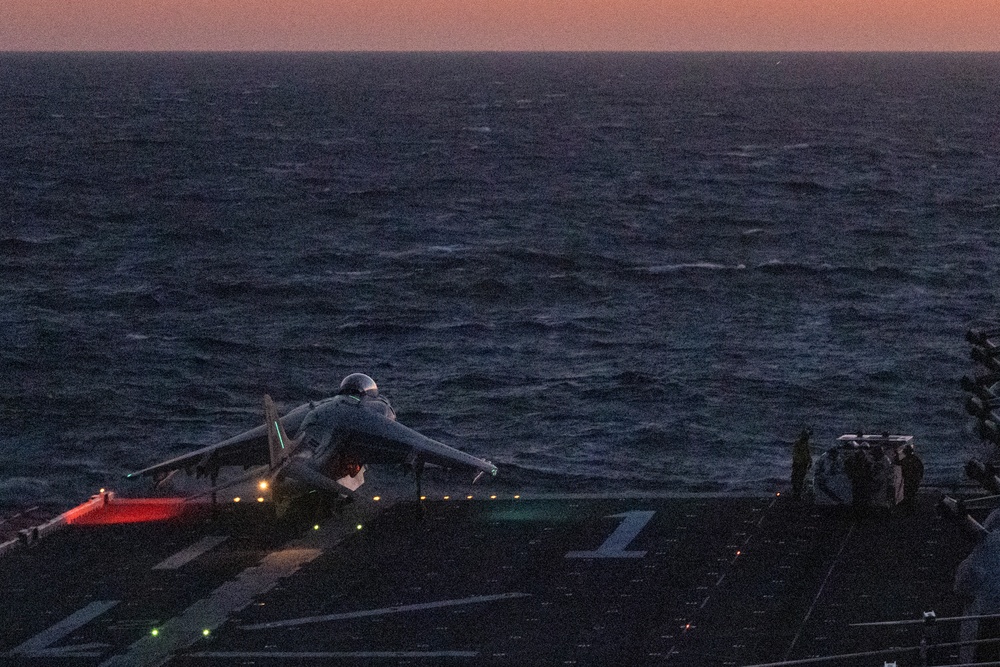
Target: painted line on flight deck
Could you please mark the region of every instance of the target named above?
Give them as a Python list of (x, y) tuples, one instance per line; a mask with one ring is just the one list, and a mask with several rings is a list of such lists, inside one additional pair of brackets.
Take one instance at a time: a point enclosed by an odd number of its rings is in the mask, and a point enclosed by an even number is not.
[(197, 542), (167, 558), (152, 568), (154, 570), (171, 570), (180, 568), (228, 539), (228, 536), (209, 535)]
[(366, 651), (300, 652), (267, 651), (253, 652), (237, 652), (200, 652), (188, 653), (184, 655), (185, 659), (194, 658), (202, 658), (211, 660), (228, 659), (290, 659), (294, 660), (317, 659), (335, 659), (339, 658), (356, 659), (395, 659), (446, 658), (474, 658), (479, 656), (478, 651)]
[(242, 630), (256, 630), (289, 627), (308, 624), (359, 618), (417, 611), (510, 599), (527, 597), (532, 594), (516, 592), (499, 594), (476, 596), (465, 598), (407, 605), (400, 605), (391, 607), (334, 614), (306, 617), (241, 626)]
[(101, 663), (100, 667), (154, 667), (168, 662), (176, 651), (189, 647), (226, 622), (232, 614), (246, 607), (259, 595), (268, 591), (282, 579), (293, 574), (302, 566), (312, 561), (322, 553), (322, 549), (310, 548), (287, 548), (267, 555), (259, 565), (247, 569), (240, 573), (235, 580), (229, 581), (216, 588), (209, 596), (194, 603), (179, 615), (167, 621), (159, 627), (156, 636), (150, 634), (131, 645), (126, 652), (112, 657)]
[(795, 635), (784, 656), (784, 660), (788, 661), (818, 601), (822, 595), (834, 569), (838, 565), (847, 545), (851, 538), (857, 525), (855, 520), (851, 525), (821, 584), (806, 613), (801, 622)]
[(655, 515), (655, 511), (647, 511), (635, 510), (609, 516), (608, 518), (619, 518), (623, 520), (616, 529), (596, 550), (588, 551), (571, 551), (566, 554), (566, 558), (584, 558), (588, 559), (607, 558), (643, 558), (648, 551), (631, 551), (625, 550)]
[(93, 650), (107, 648), (109, 644), (93, 643), (56, 647), (51, 646), (118, 604), (120, 600), (108, 600), (106, 601), (95, 601), (78, 610), (62, 620), (11, 650), (5, 655), (24, 657), (95, 657), (102, 654)]

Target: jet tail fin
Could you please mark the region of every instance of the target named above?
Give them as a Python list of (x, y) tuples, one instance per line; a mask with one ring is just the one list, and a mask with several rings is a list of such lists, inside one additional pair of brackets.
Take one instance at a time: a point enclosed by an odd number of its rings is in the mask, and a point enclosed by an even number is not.
[(270, 396), (265, 393), (264, 398), (265, 425), (267, 429), (270, 458), (270, 466), (272, 470), (278, 468), (287, 459), (298, 442), (289, 439), (281, 423), (275, 406)]

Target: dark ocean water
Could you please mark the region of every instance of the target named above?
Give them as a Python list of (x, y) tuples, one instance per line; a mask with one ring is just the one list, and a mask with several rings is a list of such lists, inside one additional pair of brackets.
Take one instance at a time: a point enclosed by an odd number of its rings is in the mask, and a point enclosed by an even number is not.
[(814, 424), (817, 449), (858, 428), (915, 434), (932, 482), (952, 483), (978, 445), (962, 410), (958, 377), (971, 371), (963, 330), (997, 314), (1000, 201), (1000, 55), (781, 54), (59, 55), (5, 54), (0, 66), (0, 505), (75, 502), (124, 473), (258, 424), (264, 390), (286, 407), (330, 394), (350, 371), (372, 374), (407, 425), (499, 464), (498, 490), (737, 492), (780, 490), (788, 474), (790, 441), (804, 424)]

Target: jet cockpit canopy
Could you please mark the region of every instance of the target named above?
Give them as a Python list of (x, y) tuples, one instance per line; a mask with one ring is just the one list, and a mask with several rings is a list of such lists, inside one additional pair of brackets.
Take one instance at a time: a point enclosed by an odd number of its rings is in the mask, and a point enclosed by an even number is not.
[(374, 380), (370, 377), (362, 373), (353, 373), (344, 378), (341, 383), (338, 392), (339, 395), (348, 395), (358, 397), (367, 396), (375, 399), (378, 395), (378, 389)]

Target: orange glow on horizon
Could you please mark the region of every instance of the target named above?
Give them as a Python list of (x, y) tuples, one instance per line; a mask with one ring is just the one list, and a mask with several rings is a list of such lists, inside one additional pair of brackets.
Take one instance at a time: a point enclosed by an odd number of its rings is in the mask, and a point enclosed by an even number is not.
[(639, 0), (271, 0), (161, 0), (155, 3), (132, 0), (91, 0), (71, 4), (61, 0), (0, 0), (0, 50), (333, 50), (409, 51), (414, 50), (495, 50), (784, 51), (817, 50), (905, 51), (1000, 50), (1000, 4), (995, 0), (885, 0), (876, 4), (867, 0)]

